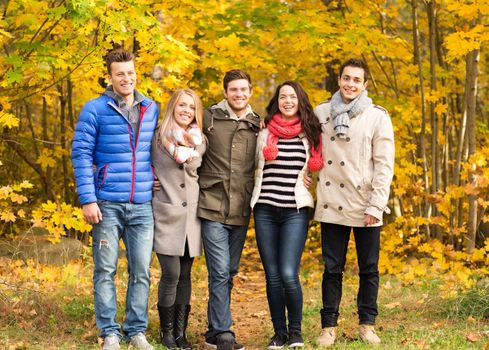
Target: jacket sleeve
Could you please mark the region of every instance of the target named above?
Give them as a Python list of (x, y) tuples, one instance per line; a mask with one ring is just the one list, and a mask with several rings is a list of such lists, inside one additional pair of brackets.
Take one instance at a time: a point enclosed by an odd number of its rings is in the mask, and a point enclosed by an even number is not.
[(84, 107), (80, 114), (78, 121), (76, 125), (72, 145), (72, 161), (76, 183), (80, 204), (86, 204), (96, 202), (97, 198), (95, 193), (94, 172), (93, 168), (94, 160), (94, 154), (98, 131), (96, 111), (92, 103), (88, 102)]
[(387, 205), (394, 168), (395, 149), (392, 123), (387, 113), (382, 112), (382, 116), (379, 120), (376, 126), (372, 141), (372, 155), (374, 170), (374, 174), (372, 184), (373, 189), (369, 203), (365, 213), (373, 216), (380, 220), (382, 219), (383, 212), (388, 210)]

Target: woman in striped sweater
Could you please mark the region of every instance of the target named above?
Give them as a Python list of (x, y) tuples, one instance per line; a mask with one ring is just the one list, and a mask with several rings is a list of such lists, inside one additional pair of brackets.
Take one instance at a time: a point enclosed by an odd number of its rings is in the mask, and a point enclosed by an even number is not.
[[(254, 215), (257, 244), (266, 275), (266, 290), (273, 325), (275, 333), (268, 346), (269, 349), (279, 349), (285, 347), (302, 347), (304, 343), (301, 334), (302, 311), (303, 299), (299, 276), (299, 267), (308, 229), (309, 208), (314, 206), (313, 198), (304, 184), (304, 178), (311, 171), (319, 171), (323, 165), (321, 154), (321, 128), (306, 93), (297, 82), (287, 81), (278, 86), (267, 108), (266, 128), (261, 131), (258, 137), (257, 151), (258, 165), (251, 205), (254, 209)], [(286, 310), (289, 318), (287, 328)]]

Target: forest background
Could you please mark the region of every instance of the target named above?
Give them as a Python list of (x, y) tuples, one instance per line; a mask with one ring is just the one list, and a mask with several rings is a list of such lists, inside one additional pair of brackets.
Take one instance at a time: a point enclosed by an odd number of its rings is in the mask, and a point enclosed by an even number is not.
[[(238, 67), (249, 72), (253, 80), (252, 106), (261, 116), (275, 86), (285, 80), (296, 80), (304, 86), (314, 106), (328, 98), (337, 90), (337, 76), (340, 63), (351, 56), (367, 61), (372, 73), (368, 91), (374, 102), (388, 109), (395, 129), (396, 155), (395, 175), (389, 205), (393, 213), (387, 217), (382, 236), (381, 272), (403, 286), (414, 286), (430, 282), (438, 296), (445, 300), (460, 300), (468, 295), (475, 296), (472, 316), (484, 325), (476, 335), (475, 344), (487, 344), (489, 256), (489, 66), (487, 46), (489, 39), (489, 0), (330, 1), (254, 0), (249, 1), (143, 0), (5, 0), (0, 5), (0, 239), (19, 246), (33, 239), (48, 240), (54, 244), (68, 237), (82, 241), (85, 247), (82, 259), (77, 263), (55, 268), (30, 259), (0, 258), (0, 322), (0, 327), (13, 324), (6, 314), (17, 310), (16, 323), (25, 311), (32, 318), (42, 313), (31, 304), (22, 304), (20, 291), (33, 290), (53, 291), (65, 283), (75, 283), (83, 271), (88, 277), (90, 270), (90, 226), (84, 222), (77, 201), (70, 157), (71, 140), (78, 114), (85, 102), (103, 92), (107, 82), (103, 56), (115, 46), (134, 51), (137, 55), (138, 89), (164, 106), (175, 89), (187, 86), (197, 91), (206, 106), (222, 99), (222, 78), (225, 71)], [(317, 222), (311, 225), (305, 260), (320, 269), (319, 232)]]

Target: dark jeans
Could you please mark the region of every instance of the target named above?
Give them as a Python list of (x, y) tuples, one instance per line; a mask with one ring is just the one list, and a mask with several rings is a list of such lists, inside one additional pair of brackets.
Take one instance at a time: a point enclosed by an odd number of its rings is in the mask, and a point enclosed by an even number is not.
[[(324, 269), (322, 287), (323, 308), (321, 312), (321, 318), (322, 328), (336, 326), (339, 315), (339, 308), (342, 292), (342, 280), (349, 238), (352, 227), (327, 223), (321, 223), (322, 245), (322, 250), (324, 262)], [(374, 325), (376, 316), (378, 315), (377, 302), (379, 283), (378, 265), (380, 245), (380, 227), (353, 227), (355, 241), (358, 260), (360, 285), (357, 297), (357, 303), (359, 319), (359, 323)]]
[(287, 334), (286, 315), (287, 308), (289, 323), (289, 331), (301, 331), (303, 298), (299, 275), (299, 269), (301, 257), (304, 247), (307, 234), (308, 222), (308, 208), (282, 208), (264, 204), (256, 204), (254, 211), (255, 228), (257, 244), (266, 275), (266, 287), (269, 306), (275, 333), (280, 334)]
[(230, 306), (231, 293), (233, 286), (233, 278), (237, 273), (240, 260), (247, 232), (247, 226), (230, 225), (202, 219), (202, 234), (205, 253), (206, 263), (208, 271), (208, 284), (209, 296), (207, 317), (208, 315), (208, 330), (205, 335), (206, 339), (210, 339), (221, 333), (231, 332), (232, 320)]
[(194, 258), (189, 257), (188, 247), (186, 247), (184, 256), (173, 256), (160, 254), (156, 253), (161, 267), (162, 273), (158, 289), (158, 305), (164, 307), (169, 307), (175, 304), (184, 305), (188, 305), (190, 302), (191, 290), (191, 270)]

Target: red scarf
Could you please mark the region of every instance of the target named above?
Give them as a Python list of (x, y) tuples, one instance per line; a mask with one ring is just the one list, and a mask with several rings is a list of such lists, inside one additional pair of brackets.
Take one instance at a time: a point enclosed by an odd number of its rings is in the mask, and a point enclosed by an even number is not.
[[(279, 138), (289, 139), (297, 136), (303, 131), (302, 126), (301, 119), (297, 117), (291, 120), (286, 120), (282, 118), (280, 113), (276, 113), (272, 118), (267, 125), (269, 132), (266, 145), (263, 149), (263, 153), (266, 160), (273, 160), (277, 158), (278, 154), (278, 148), (277, 146)], [(307, 165), (310, 171), (319, 171), (323, 166), (323, 161), (321, 153), (322, 145), (322, 141), (320, 136), (320, 143), (317, 148), (311, 147), (310, 151), (311, 155)]]

